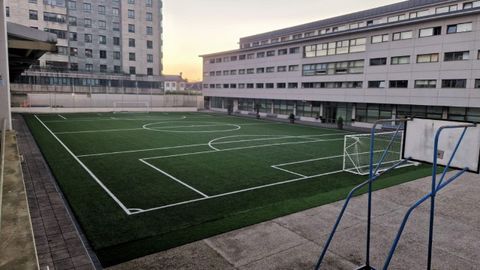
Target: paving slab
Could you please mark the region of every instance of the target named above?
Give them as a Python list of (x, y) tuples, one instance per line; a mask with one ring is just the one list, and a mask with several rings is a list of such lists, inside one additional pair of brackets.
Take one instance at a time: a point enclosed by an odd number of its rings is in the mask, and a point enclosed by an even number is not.
[(102, 268), (87, 243), (74, 219), (70, 209), (57, 185), (55, 180), (41, 152), (21, 115), (14, 115), (13, 120), (13, 126), (16, 132), (20, 153), (23, 157), (24, 161), (22, 165), (22, 169), (24, 177), (36, 246), (38, 254), (40, 269), (91, 269)]

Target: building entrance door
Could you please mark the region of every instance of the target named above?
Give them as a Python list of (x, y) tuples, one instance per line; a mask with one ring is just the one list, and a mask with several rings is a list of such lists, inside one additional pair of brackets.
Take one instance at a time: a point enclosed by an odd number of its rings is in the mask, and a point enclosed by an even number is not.
[(325, 119), (326, 123), (336, 123), (337, 113), (337, 105), (332, 103), (327, 103), (325, 107)]

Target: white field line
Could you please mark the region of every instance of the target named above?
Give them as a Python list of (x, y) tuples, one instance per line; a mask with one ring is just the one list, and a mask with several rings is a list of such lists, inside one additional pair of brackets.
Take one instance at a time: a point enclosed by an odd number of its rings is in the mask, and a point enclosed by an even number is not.
[[(130, 150), (110, 152), (90, 154), (80, 155), (76, 156), (80, 158), (87, 157), (94, 157), (110, 155), (125, 154), (154, 151), (165, 150), (177, 149), (186, 148), (190, 148), (202, 146), (209, 146), (209, 144), (202, 143), (200, 144), (195, 144), (175, 146), (155, 148), (144, 149)], [(284, 137), (274, 138), (265, 138), (245, 140), (228, 141), (222, 142), (217, 142), (211, 145), (220, 145), (232, 143), (247, 142), (254, 141), (273, 140), (284, 139), (285, 135)], [(320, 137), (334, 135), (342, 135), (338, 134), (331, 133), (333, 134), (310, 135), (298, 136), (294, 136), (295, 138), (312, 137)], [(254, 135), (257, 136), (279, 136), (277, 135)], [(250, 136), (248, 135), (238, 135), (241, 136)]]
[(76, 134), (95, 133), (102, 133), (115, 132), (132, 131), (141, 130), (145, 130), (142, 128), (134, 128), (130, 129), (118, 129), (100, 130), (95, 130), (77, 131), (59, 132), (54, 133), (58, 135), (67, 134)]
[(153, 165), (149, 163), (142, 159), (139, 159), (139, 161), (150, 167), (155, 170), (161, 173), (177, 182), (195, 192), (199, 194), (205, 198), (208, 198), (209, 196), (205, 194), (191, 186), (183, 182), (177, 178), (160, 169)]
[(74, 155), (74, 154), (57, 136), (47, 127), (45, 123), (40, 120), (36, 114), (35, 117), (42, 125), (65, 149), (82, 167), (102, 188), (121, 208), (127, 215), (130, 215), (131, 213), (125, 205), (107, 188), (97, 177), (78, 157)]
[(204, 116), (196, 116), (194, 117), (184, 116), (177, 118), (161, 118), (161, 116), (157, 118), (155, 117), (157, 116), (149, 116), (152, 118), (131, 118), (113, 117), (109, 117), (87, 118), (70, 118), (66, 120), (50, 120), (44, 121), (44, 123), (67, 122), (82, 122), (103, 121), (153, 121), (172, 121), (188, 119), (204, 119), (209, 118), (210, 120), (210, 117)]
[(296, 172), (285, 169), (278, 167), (277, 167), (274, 165), (272, 165), (271, 168), (283, 171), (297, 176), (304, 177), (308, 177), (304, 175), (303, 174), (297, 173)]
[(59, 117), (65, 120), (67, 120), (67, 118), (60, 114), (58, 114)]
[(304, 144), (320, 142), (327, 142), (338, 141), (342, 140), (343, 142), (343, 138), (339, 139), (321, 140), (319, 140), (296, 142), (281, 143), (250, 146), (221, 149), (217, 151), (215, 150), (211, 150), (195, 152), (179, 154), (168, 155), (164, 156), (158, 156), (154, 157), (144, 158), (144, 160), (148, 160), (161, 159), (174, 157), (185, 156), (196, 155), (205, 154), (216, 153), (220, 152), (233, 151), (247, 149), (262, 148), (274, 146), (291, 145)]
[(164, 206), (147, 209), (141, 210), (130, 214), (133, 215), (140, 214), (153, 211), (164, 209), (196, 202), (202, 201), (210, 199), (218, 198), (227, 196), (256, 190), (280, 185), (302, 181), (314, 178), (335, 174), (343, 172), (343, 170), (337, 170), (339, 171), (334, 171), (316, 175), (306, 177), (302, 177), (294, 179), (273, 183), (245, 189), (230, 192), (214, 195), (207, 198), (202, 198), (185, 201)]

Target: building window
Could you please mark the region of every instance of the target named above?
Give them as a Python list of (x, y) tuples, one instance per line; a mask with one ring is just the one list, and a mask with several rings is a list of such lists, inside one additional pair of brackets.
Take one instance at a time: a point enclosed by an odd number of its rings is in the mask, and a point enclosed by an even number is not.
[(408, 88), (408, 80), (391, 80), (393, 81), (389, 81), (389, 87), (392, 88)]
[(265, 73), (265, 68), (257, 68), (256, 71), (257, 74), (264, 73)]
[(419, 37), (421, 38), (425, 37), (436, 36), (441, 35), (442, 31), (442, 27), (438, 26), (440, 27), (435, 27), (420, 29), (419, 33)]
[(128, 18), (133, 19), (135, 19), (135, 11), (134, 10), (130, 10), (129, 8), (128, 13)]
[(268, 51), (266, 53), (267, 57), (271, 57), (275, 56), (275, 51), (273, 50)]
[(129, 67), (129, 74), (133, 75), (136, 74), (136, 67), (131, 67), (133, 66)]
[(275, 71), (275, 67), (267, 67), (266, 69), (266, 73), (274, 73)]
[(466, 88), (466, 84), (467, 80), (465, 79), (450, 79), (448, 80), (442, 80), (442, 88)]
[(114, 51), (113, 54), (113, 59), (118, 60), (120, 60), (121, 57), (121, 53), (118, 51)]
[(396, 57), (392, 57), (391, 60), (391, 65), (397, 65), (406, 64), (410, 64), (410, 56), (400, 56)]
[(437, 84), (437, 80), (415, 80), (415, 88), (436, 88)]
[(88, 58), (92, 58), (93, 56), (93, 50), (91, 49), (85, 49), (85, 57)]
[(385, 88), (386, 84), (385, 85), (385, 81), (369, 81), (368, 84), (368, 88)]
[(398, 32), (393, 34), (392, 39), (394, 41), (401, 40), (412, 39), (413, 37), (413, 32), (411, 31), (406, 31), (402, 32)]
[(256, 71), (252, 68), (246, 70), (247, 72), (247, 74), (254, 74), (255, 72)]
[(439, 54), (437, 53), (433, 53), (431, 54), (423, 54), (417, 55), (417, 63), (427, 63), (438, 62), (439, 60)]
[(290, 54), (296, 54), (300, 53), (300, 47), (293, 47), (295, 48), (290, 48), (289, 51)]
[(100, 50), (99, 53), (99, 58), (102, 59), (107, 59), (107, 52), (104, 50)]
[(100, 15), (104, 15), (106, 14), (106, 10), (105, 6), (101, 5), (99, 5), (98, 8), (98, 12)]
[(136, 46), (135, 41), (135, 39), (131, 38), (129, 38), (129, 47), (135, 48), (134, 47)]
[(147, 54), (147, 62), (149, 63), (153, 63), (153, 54)]
[[(77, 18), (72, 16), (69, 16), (68, 21), (69, 19), (69, 25), (72, 26), (77, 26)], [(46, 21), (50, 19), (54, 19), (52, 17), (48, 17), (47, 19), (46, 14), (48, 13), (44, 13), (44, 20)], [(54, 16), (57, 18), (59, 17)]]
[(250, 59), (255, 59), (255, 54), (251, 53), (252, 54), (247, 54), (247, 59), (252, 60)]
[(476, 89), (480, 88), (480, 79), (476, 79), (475, 82), (475, 87)]
[(90, 28), (92, 27), (92, 23), (91, 19), (85, 18), (84, 21), (84, 27), (86, 28)]
[(265, 56), (265, 52), (258, 52), (256, 57), (259, 58), (264, 58)]
[(151, 12), (147, 12), (146, 15), (146, 21), (153, 21), (153, 14)]
[(87, 43), (92, 43), (93, 41), (93, 39), (92, 34), (85, 34), (84, 37), (84, 42)]
[(135, 0), (128, 0), (128, 4), (135, 4)]
[(105, 30), (106, 28), (106, 21), (99, 20), (98, 23), (99, 30), (100, 29)]
[(262, 83), (256, 83), (256, 88), (261, 89), (265, 88), (264, 87), (264, 84)]
[(99, 38), (99, 44), (107, 44), (107, 40), (106, 36), (102, 35), (100, 35)]
[(114, 72), (116, 73), (120, 73), (121, 71), (121, 66), (115, 65), (114, 68)]
[(106, 67), (108, 66), (103, 64), (101, 65), (100, 66), (100, 72), (104, 72), (103, 73), (107, 72), (108, 67)]
[(118, 46), (120, 46), (120, 38), (118, 37), (113, 37), (113, 45)]
[(278, 51), (278, 55), (286, 55), (288, 52), (288, 50), (286, 49), (279, 49)]
[(128, 24), (128, 32), (131, 33), (135, 33), (135, 25), (133, 24)]
[(444, 57), (444, 61), (456, 61), (469, 60), (469, 51), (462, 51), (458, 52), (449, 52), (445, 53)]
[(136, 61), (136, 54), (134, 53), (129, 53), (129, 61)]
[(370, 66), (377, 66), (386, 65), (387, 63), (387, 58), (373, 58), (371, 59), (370, 60)]
[(146, 34), (149, 35), (153, 35), (153, 27), (147, 26), (146, 29)]
[(70, 70), (74, 71), (78, 71), (78, 63), (70, 63)]
[(291, 72), (299, 71), (299, 65), (291, 65), (288, 67), (288, 71)]
[(76, 2), (72, 1), (69, 1), (68, 4), (68, 9), (71, 10), (76, 10)]
[(459, 33), (464, 32), (468, 32), (472, 31), (472, 23), (463, 23), (461, 24), (448, 25), (447, 28), (447, 34)]
[(146, 0), (145, 3), (146, 3), (146, 7), (152, 7), (152, 0)]
[(119, 15), (119, 8), (112, 8), (112, 15), (116, 17), (120, 16)]
[(72, 41), (77, 41), (77, 33), (75, 32), (69, 32), (69, 40)]
[(6, 8), (6, 17), (10, 17), (10, 8), (8, 5)]
[(120, 23), (118, 22), (112, 22), (112, 30), (115, 31), (120, 31)]
[(86, 13), (91, 13), (92, 7), (91, 9), (91, 4), (89, 3), (84, 3), (83, 6), (83, 11)]
[(287, 70), (287, 66), (278, 66), (277, 68), (277, 72), (286, 72)]
[(298, 83), (288, 83), (288, 88), (290, 89), (294, 89), (298, 88)]
[(78, 48), (71, 47), (70, 50), (70, 56), (78, 56)]
[(372, 36), (371, 41), (372, 44), (387, 42), (389, 41), (389, 34), (381, 34), (383, 35), (378, 35)]
[[(44, 12), (44, 21), (54, 22), (64, 24), (66, 21), (66, 16), (61, 14), (54, 13), (48, 12)], [(69, 24), (72, 26), (76, 26), (76, 17), (70, 17), (69, 20)]]
[(282, 89), (286, 88), (286, 83), (277, 83), (277, 88)]
[(149, 40), (147, 40), (147, 49), (153, 49), (153, 41)]
[(29, 10), (29, 19), (32, 20), (38, 20), (38, 11), (36, 10)]
[(152, 76), (153, 76), (153, 68), (147, 68), (147, 75)]

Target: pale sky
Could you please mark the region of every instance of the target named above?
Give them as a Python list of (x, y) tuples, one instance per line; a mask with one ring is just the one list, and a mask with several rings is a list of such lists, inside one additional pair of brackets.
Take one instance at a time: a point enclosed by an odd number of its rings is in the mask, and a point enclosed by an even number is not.
[(240, 37), (252, 35), (305, 23), (398, 2), (400, 0), (163, 0), (163, 11), (164, 19), (163, 23), (164, 31), (163, 35), (164, 45), (163, 49), (164, 55), (163, 61), (165, 74), (178, 74), (183, 71), (183, 76), (191, 81), (198, 81), (202, 79), (202, 61), (199, 55), (235, 49), (239, 48), (238, 42)]

